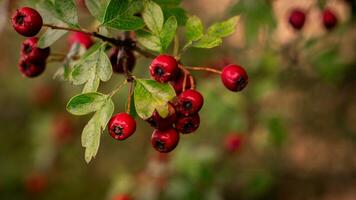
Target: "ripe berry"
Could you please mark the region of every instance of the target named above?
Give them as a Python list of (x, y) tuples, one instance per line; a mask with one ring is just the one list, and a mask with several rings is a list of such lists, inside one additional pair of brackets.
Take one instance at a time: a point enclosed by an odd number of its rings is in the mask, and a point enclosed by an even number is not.
[(133, 199), (130, 195), (126, 194), (119, 194), (115, 196), (111, 199), (114, 200), (133, 200)]
[(29, 193), (36, 194), (43, 192), (43, 191), (46, 187), (48, 184), (47, 177), (37, 172), (34, 172), (27, 177), (26, 176), (25, 183), (25, 188)]
[(15, 13), (13, 14), (12, 19), (11, 18), (13, 28), (20, 34), (27, 37), (32, 37), (36, 35), (41, 29), (43, 24), (42, 18), (39, 13), (35, 10), (31, 8), (27, 7), (24, 7), (17, 9)]
[[(125, 51), (126, 52), (119, 55), (119, 48), (113, 48), (110, 53), (109, 56), (112, 66), (114, 72), (119, 73), (124, 73), (124, 67), (125, 65), (129, 72), (131, 72), (132, 71), (134, 67), (136, 62), (136, 58), (133, 52), (129, 50)], [(118, 56), (119, 56), (119, 60), (118, 61)]]
[(233, 153), (237, 151), (241, 146), (242, 142), (242, 136), (240, 135), (234, 134), (230, 134), (226, 136), (224, 142), (224, 146), (225, 150), (231, 153)]
[(109, 133), (114, 139), (119, 140), (124, 140), (130, 136), (135, 132), (136, 128), (136, 123), (133, 117), (130, 115), (126, 113), (120, 113), (118, 114), (117, 114), (110, 119), (108, 127)]
[(175, 58), (171, 56), (167, 55), (158, 55), (152, 62), (150, 66), (150, 73), (152, 78), (159, 82), (164, 83), (173, 80), (176, 76), (178, 72), (178, 64)]
[(21, 59), (19, 64), (18, 66), (21, 73), (27, 77), (33, 78), (31, 77), (36, 77), (42, 73), (44, 72), (45, 68), (45, 62), (29, 62), (25, 59)]
[[(180, 71), (175, 79), (170, 82), (170, 83), (173, 87), (177, 95), (179, 95), (183, 90), (184, 77), (184, 73)], [(191, 75), (187, 75), (186, 78), (185, 90), (190, 88), (191, 86), (191, 77), (192, 77)]]
[(80, 32), (71, 32), (68, 37), (68, 42), (70, 46), (74, 44), (74, 43), (78, 43), (82, 45), (86, 48), (90, 48), (93, 44), (94, 43), (93, 40), (90, 35)]
[(323, 12), (322, 17), (324, 27), (328, 30), (331, 30), (336, 26), (338, 22), (338, 18), (337, 17), (333, 11), (329, 9), (325, 9)]
[(26, 39), (22, 44), (21, 51), (21, 56), (29, 62), (43, 62), (46, 60), (50, 53), (50, 48), (48, 47), (44, 49), (39, 48), (37, 47), (38, 39), (39, 38), (34, 37)]
[(200, 124), (200, 119), (199, 114), (196, 113), (196, 114), (189, 116), (182, 116), (178, 117), (178, 118), (175, 124), (175, 127), (179, 132), (184, 134), (191, 133), (197, 130)]
[(154, 112), (152, 116), (148, 119), (147, 120), (147, 121), (152, 127), (161, 131), (163, 131), (172, 128), (172, 126), (176, 119), (176, 114), (174, 109), (173, 106), (169, 106), (169, 114), (166, 118), (162, 118), (158, 113), (157, 111)]
[(295, 9), (290, 13), (289, 20), (289, 24), (296, 30), (301, 30), (303, 27), (305, 23), (306, 17), (305, 12), (299, 9)]
[(177, 131), (174, 129), (172, 128), (165, 131), (160, 131), (156, 129), (153, 132), (151, 139), (151, 143), (154, 148), (158, 151), (162, 153), (167, 153), (173, 150), (177, 145), (179, 141), (179, 135)]
[(178, 103), (176, 106), (177, 112), (179, 112), (181, 114), (186, 116), (189, 115), (199, 112), (203, 105), (204, 101), (203, 97), (199, 92), (195, 90), (190, 89), (181, 93), (178, 97)]
[(221, 79), (226, 88), (232, 91), (240, 91), (245, 88), (245, 87), (248, 83), (248, 76), (245, 70), (240, 66), (231, 64), (225, 67), (224, 68), (221, 75)]

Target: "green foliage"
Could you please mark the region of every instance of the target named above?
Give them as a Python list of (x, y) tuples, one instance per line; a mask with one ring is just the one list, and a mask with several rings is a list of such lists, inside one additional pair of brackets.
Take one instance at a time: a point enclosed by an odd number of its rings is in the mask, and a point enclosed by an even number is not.
[(168, 102), (172, 100), (176, 95), (174, 90), (172, 86), (168, 84), (159, 83), (153, 80), (137, 79), (135, 82), (134, 94), (136, 113), (143, 119), (147, 119), (152, 116), (153, 113), (156, 109), (160, 116), (164, 118), (169, 114), (168, 107)]
[(93, 112), (96, 111), (103, 106), (107, 98), (107, 96), (103, 94), (95, 92), (91, 93), (85, 93), (77, 95), (71, 98), (67, 105), (67, 109), (71, 114), (76, 115), (85, 115)]

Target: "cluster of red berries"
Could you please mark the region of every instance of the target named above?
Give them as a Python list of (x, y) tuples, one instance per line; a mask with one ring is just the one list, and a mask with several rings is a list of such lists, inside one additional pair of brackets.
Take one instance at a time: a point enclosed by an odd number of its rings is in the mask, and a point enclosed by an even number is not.
[[(201, 109), (204, 102), (204, 98), (198, 91), (191, 87), (193, 84), (194, 79), (184, 72), (179, 66), (180, 65), (174, 57), (167, 55), (158, 55), (152, 62), (149, 68), (151, 76), (153, 79), (160, 83), (170, 83), (176, 91), (177, 98), (169, 103), (169, 115), (165, 118), (161, 117), (157, 111), (154, 112), (150, 118), (146, 120), (154, 129), (151, 139), (151, 143), (154, 149), (160, 152), (165, 153), (172, 151), (177, 146), (180, 137), (178, 133), (188, 134), (197, 130), (200, 124), (200, 118), (198, 113)], [(111, 136), (117, 140), (124, 140), (133, 134), (136, 129), (136, 123), (133, 117), (126, 113), (119, 113), (111, 118), (109, 122), (108, 129)], [(221, 73), (221, 79), (226, 88), (232, 91), (240, 91), (248, 84), (248, 77), (246, 72), (242, 67), (235, 65), (227, 65)], [(184, 79), (187, 82), (184, 84)]]
[[(301, 9), (295, 9), (290, 12), (289, 20), (289, 24), (296, 30), (298, 30), (298, 31), (302, 29), (305, 23), (306, 19), (306, 12)], [(329, 31), (336, 27), (337, 23), (338, 23), (338, 19), (336, 15), (333, 10), (327, 8), (323, 10), (321, 19), (322, 19), (323, 26)]]

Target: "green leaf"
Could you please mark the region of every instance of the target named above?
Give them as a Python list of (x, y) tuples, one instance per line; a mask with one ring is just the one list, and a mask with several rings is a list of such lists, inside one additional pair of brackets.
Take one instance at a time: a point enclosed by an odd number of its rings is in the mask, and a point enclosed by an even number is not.
[(46, 30), (46, 31), (40, 38), (38, 42), (38, 47), (41, 48), (46, 48), (50, 46), (67, 33), (67, 31), (65, 30), (60, 30), (48, 29), (50, 30)]
[(103, 24), (104, 24), (109, 22), (116, 18), (126, 11), (129, 5), (129, 1), (127, 0), (110, 0), (108, 4), (107, 5), (104, 16), (103, 21), (102, 20)]
[(188, 41), (194, 41), (198, 40), (203, 37), (203, 25), (200, 19), (196, 16), (191, 16), (187, 21), (185, 29), (185, 35)]
[(82, 93), (85, 93), (96, 92), (98, 88), (100, 83), (100, 79), (99, 77), (95, 75), (96, 76), (91, 77), (86, 83), (84, 86)]
[(166, 19), (167, 19), (172, 16), (174, 16), (175, 17), (177, 21), (179, 26), (184, 26), (188, 20), (187, 13), (183, 8), (177, 7), (162, 7), (165, 18)]
[(96, 111), (102, 107), (105, 102), (107, 98), (107, 96), (103, 94), (95, 92), (91, 92), (93, 93), (85, 93), (77, 95), (71, 98), (66, 107), (66, 108), (71, 114), (76, 115), (85, 115), (90, 113)]
[(165, 52), (174, 38), (178, 26), (176, 18), (173, 16), (166, 21), (163, 27), (162, 31), (160, 35), (161, 51), (161, 52)]
[(155, 2), (161, 5), (167, 5), (176, 6), (180, 4), (182, 0), (154, 0)]
[(108, 4), (108, 0), (85, 0), (85, 4), (89, 11), (97, 20), (101, 22), (103, 19), (105, 12), (106, 7)]
[(235, 16), (225, 21), (218, 23), (213, 24), (208, 30), (208, 35), (213, 36), (220, 37), (226, 37), (234, 33), (236, 29), (237, 22), (239, 21), (239, 16)]
[(160, 6), (152, 1), (148, 1), (145, 5), (145, 7), (142, 13), (142, 15), (143, 19), (149, 30), (151, 30), (155, 35), (159, 35), (162, 29), (164, 22), (164, 17), (163, 12)]
[(132, 30), (136, 30), (142, 28), (144, 25), (144, 23), (142, 19), (138, 17), (134, 16), (120, 16), (122, 17), (115, 18), (110, 21), (106, 22), (104, 25), (108, 27), (117, 29), (122, 30), (127, 30), (125, 31)]
[(77, 13), (76, 6), (73, 0), (55, 0), (54, 6), (55, 6), (57, 13), (61, 20), (71, 26), (78, 27), (79, 27), (78, 22), (78, 18)]
[(114, 109), (114, 105), (111, 99), (108, 99), (105, 103), (93, 116), (86, 125), (83, 130), (81, 139), (82, 143), (82, 145), (85, 149), (85, 160), (88, 164), (91, 160), (91, 159), (95, 157), (98, 151), (100, 143), (100, 136), (103, 131), (105, 128), (113, 113)]
[(156, 36), (151, 34), (151, 33), (144, 31), (136, 31), (136, 34), (138, 42), (143, 46), (149, 50), (157, 52), (160, 52), (161, 50), (161, 45), (160, 38)]
[(100, 79), (100, 80), (104, 81), (108, 81), (110, 78), (113, 72), (110, 60), (105, 52), (105, 47), (103, 46), (100, 50), (99, 55), (97, 61), (96, 67), (96, 71)]
[(168, 102), (172, 100), (176, 95), (174, 90), (172, 86), (168, 84), (159, 83), (153, 80), (136, 79), (135, 83), (134, 94), (135, 106), (137, 114), (143, 119), (148, 119), (156, 109), (161, 117), (165, 118), (169, 114), (168, 107)]
[(222, 39), (221, 38), (207, 35), (204, 35), (202, 38), (195, 42), (191, 45), (197, 48), (212, 48), (221, 45), (222, 41)]

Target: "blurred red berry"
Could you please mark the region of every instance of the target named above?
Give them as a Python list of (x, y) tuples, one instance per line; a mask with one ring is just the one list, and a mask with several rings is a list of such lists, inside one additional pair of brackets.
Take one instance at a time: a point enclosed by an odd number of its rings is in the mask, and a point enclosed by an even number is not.
[(300, 30), (302, 29), (304, 25), (306, 20), (306, 16), (305, 12), (299, 9), (295, 9), (290, 13), (289, 20), (289, 24), (296, 30)]
[(242, 142), (242, 136), (238, 134), (229, 134), (225, 136), (224, 145), (226, 151), (231, 153), (235, 152), (241, 148)]
[(41, 29), (43, 24), (42, 18), (39, 13), (35, 10), (31, 8), (27, 7), (23, 7), (16, 10), (11, 19), (13, 28), (20, 34), (27, 37), (32, 37), (36, 35)]
[(82, 45), (86, 48), (88, 49), (89, 48), (93, 45), (94, 42), (91, 36), (87, 34), (80, 32), (71, 32), (68, 37), (68, 42), (70, 46), (74, 44), (74, 43), (78, 43)]
[(47, 187), (48, 183), (47, 177), (42, 174), (37, 172), (34, 172), (27, 177), (26, 176), (25, 183), (25, 187), (26, 191), (32, 194), (35, 194), (42, 193), (46, 187)]
[(117, 194), (119, 195), (115, 195), (112, 199), (113, 200), (133, 200), (133, 199), (130, 195), (126, 194)]
[(323, 11), (322, 18), (324, 27), (328, 30), (331, 30), (336, 27), (337, 23), (338, 23), (338, 19), (334, 12), (330, 9), (326, 9)]
[(49, 47), (42, 49), (37, 47), (38, 39), (39, 38), (34, 37), (26, 39), (22, 44), (21, 49), (21, 54), (20, 54), (22, 58), (29, 62), (45, 62), (45, 61), (48, 57), (50, 53), (50, 49)]
[(67, 114), (60, 114), (54, 117), (53, 126), (54, 138), (56, 143), (64, 143), (69, 141), (73, 135), (74, 131), (74, 125), (70, 118)]

